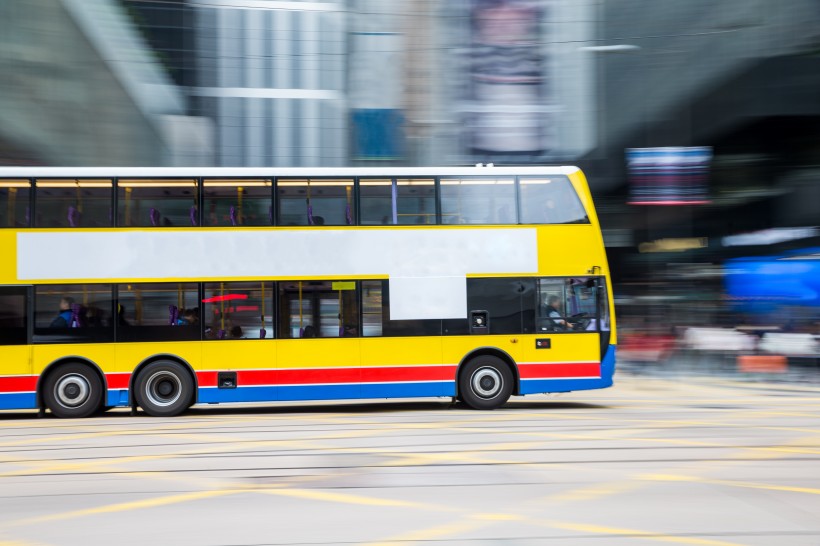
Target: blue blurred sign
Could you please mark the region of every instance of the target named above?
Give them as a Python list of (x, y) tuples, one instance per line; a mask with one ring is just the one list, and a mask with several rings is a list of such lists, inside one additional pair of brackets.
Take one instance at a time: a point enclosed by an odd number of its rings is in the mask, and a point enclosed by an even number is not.
[(400, 110), (392, 109), (358, 109), (352, 111), (353, 133), (353, 158), (358, 159), (377, 159), (381, 160), (401, 158), (401, 140), (403, 120), (403, 116)]
[(726, 271), (725, 280), (726, 290), (735, 307), (751, 311), (765, 311), (781, 305), (793, 305), (815, 307), (820, 307), (820, 248), (813, 248), (770, 257), (742, 258), (727, 260), (725, 264)]

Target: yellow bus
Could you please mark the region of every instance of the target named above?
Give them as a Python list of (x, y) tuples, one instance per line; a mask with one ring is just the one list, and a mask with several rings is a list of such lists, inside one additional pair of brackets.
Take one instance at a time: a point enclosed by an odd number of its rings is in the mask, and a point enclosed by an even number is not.
[(600, 229), (585, 176), (576, 167), (475, 167), (419, 168), (98, 168), (0, 167), (0, 409), (35, 409), (63, 417), (85, 417), (112, 407), (125, 406), (155, 416), (175, 416), (194, 404), (423, 397), (451, 397), (474, 409), (495, 409), (513, 396), (609, 387), (614, 379), (616, 334), (609, 273)]

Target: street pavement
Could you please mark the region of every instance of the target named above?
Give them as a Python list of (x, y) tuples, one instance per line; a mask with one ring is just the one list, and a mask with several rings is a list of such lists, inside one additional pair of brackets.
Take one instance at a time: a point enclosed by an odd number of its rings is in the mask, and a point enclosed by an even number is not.
[(820, 545), (820, 387), (796, 384), (736, 382), (726, 378), (643, 377), (620, 374), (612, 389), (512, 399), (502, 410), (474, 412), (444, 400), (272, 404), (267, 406), (204, 406), (170, 420), (116, 410), (88, 420), (62, 420), (21, 412), (0, 412), (0, 545), (146, 545), (251, 546), (280, 544), (455, 545), (624, 545), (628, 544), (759, 545)]

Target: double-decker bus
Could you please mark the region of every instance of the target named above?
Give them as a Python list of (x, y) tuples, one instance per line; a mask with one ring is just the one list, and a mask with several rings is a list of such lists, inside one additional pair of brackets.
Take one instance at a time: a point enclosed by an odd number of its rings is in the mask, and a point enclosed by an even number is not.
[(452, 397), (475, 409), (496, 409), (512, 396), (610, 387), (615, 367), (615, 328), (610, 280), (601, 233), (585, 177), (576, 167), (475, 167), (461, 168), (44, 168), (0, 167), (0, 409), (40, 409), (61, 417), (84, 417), (120, 405), (155, 416), (175, 416), (194, 404), (420, 397)]

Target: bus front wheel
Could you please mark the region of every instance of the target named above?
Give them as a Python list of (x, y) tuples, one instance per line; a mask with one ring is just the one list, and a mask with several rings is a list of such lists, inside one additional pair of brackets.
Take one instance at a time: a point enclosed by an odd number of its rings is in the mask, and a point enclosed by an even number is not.
[(138, 406), (151, 416), (160, 417), (168, 417), (177, 415), (183, 412), (192, 404), (195, 386), (193, 380), (185, 367), (176, 362), (168, 361), (158, 361), (149, 364), (139, 372), (135, 384), (135, 398)]
[(44, 386), (43, 399), (47, 408), (56, 416), (62, 418), (85, 418), (95, 413), (102, 407), (103, 399), (103, 383), (99, 376), (90, 366), (80, 363), (69, 363), (61, 365), (47, 376)]
[(509, 398), (513, 389), (513, 376), (511, 371), (504, 361), (497, 357), (489, 355), (484, 355), (472, 359), (464, 366), (459, 378), (459, 394), (464, 403), (473, 409), (484, 410), (491, 410), (502, 406)]

